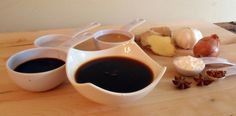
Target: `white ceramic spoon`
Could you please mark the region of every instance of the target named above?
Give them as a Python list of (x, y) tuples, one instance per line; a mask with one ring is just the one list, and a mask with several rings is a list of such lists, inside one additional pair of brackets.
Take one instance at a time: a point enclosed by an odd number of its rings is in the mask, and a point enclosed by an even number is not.
[(93, 37), (93, 33), (86, 32), (79, 35), (81, 36), (78, 36), (78, 35), (74, 37), (71, 39), (67, 40), (64, 42), (58, 45), (58, 48), (64, 50), (66, 53), (70, 47), (77, 45), (87, 40), (92, 38)]
[(119, 30), (124, 30), (130, 32), (137, 27), (147, 21), (144, 19), (138, 18), (136, 19), (131, 22), (127, 24), (120, 28), (122, 29)]
[(70, 38), (74, 38), (87, 31), (97, 27), (101, 25), (101, 24), (97, 22), (93, 22), (81, 28), (80, 29), (80, 30), (76, 32), (76, 33), (72, 35), (58, 34), (51, 34), (42, 36), (38, 38), (34, 41), (34, 45), (37, 47), (57, 47), (61, 44), (67, 40), (72, 39)]

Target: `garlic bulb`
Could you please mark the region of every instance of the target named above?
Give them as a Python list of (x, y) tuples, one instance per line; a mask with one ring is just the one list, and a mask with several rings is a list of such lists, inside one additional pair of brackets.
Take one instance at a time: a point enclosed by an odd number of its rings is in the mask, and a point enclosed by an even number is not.
[(183, 28), (182, 28), (174, 32), (173, 37), (178, 47), (185, 49), (192, 49), (197, 42), (203, 37), (201, 32), (198, 30), (193, 28), (187, 27)]

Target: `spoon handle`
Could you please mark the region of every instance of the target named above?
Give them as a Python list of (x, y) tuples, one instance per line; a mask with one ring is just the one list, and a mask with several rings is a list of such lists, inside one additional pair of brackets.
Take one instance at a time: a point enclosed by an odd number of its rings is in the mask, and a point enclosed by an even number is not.
[(224, 65), (231, 65), (232, 66), (236, 64), (230, 62), (226, 59), (218, 57), (202, 57), (201, 59), (204, 61), (205, 65), (221, 65), (219, 64)]
[(121, 30), (124, 30), (130, 32), (131, 31), (138, 26), (144, 23), (144, 22), (147, 20), (138, 18), (134, 20), (121, 28)]
[(65, 42), (59, 45), (59, 47), (64, 48), (66, 48), (68, 51), (69, 48), (81, 43), (93, 37), (93, 33), (86, 32), (77, 37), (71, 38), (73, 39), (68, 40)]
[(72, 38), (74, 38), (81, 34), (82, 33), (86, 32), (87, 31), (97, 27), (101, 25), (101, 23), (97, 22), (93, 22), (81, 28), (80, 29), (79, 31), (72, 36)]

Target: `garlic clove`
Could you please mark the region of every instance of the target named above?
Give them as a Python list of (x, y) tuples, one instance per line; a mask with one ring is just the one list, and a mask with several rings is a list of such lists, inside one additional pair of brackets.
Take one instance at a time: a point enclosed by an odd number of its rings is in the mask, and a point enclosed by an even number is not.
[(173, 37), (177, 46), (184, 49), (192, 49), (195, 44), (203, 37), (201, 32), (197, 29), (188, 27), (185, 27), (177, 30), (173, 33)]

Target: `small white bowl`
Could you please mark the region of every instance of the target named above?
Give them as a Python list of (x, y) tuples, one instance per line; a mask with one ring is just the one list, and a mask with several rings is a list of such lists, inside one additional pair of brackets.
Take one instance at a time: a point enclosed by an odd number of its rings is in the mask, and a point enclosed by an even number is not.
[(34, 48), (22, 51), (15, 54), (10, 57), (7, 62), (6, 66), (8, 73), (10, 77), (17, 85), (26, 90), (38, 92), (39, 91), (44, 91), (49, 90), (57, 86), (63, 82), (66, 78), (65, 65), (63, 65), (55, 69), (49, 71), (37, 73), (23, 73), (15, 71), (14, 70), (17, 66), (25, 62), (33, 59), (42, 58), (56, 58), (65, 61), (66, 57), (66, 52), (60, 50), (55, 48), (49, 48), (43, 47), (45, 48)]
[[(153, 90), (158, 83), (162, 77), (166, 69), (167, 68), (160, 65), (155, 61), (148, 56), (135, 42), (129, 42), (129, 43), (122, 45), (103, 50), (95, 51), (84, 51), (73, 48), (69, 50), (67, 59), (66, 68), (67, 76), (70, 82), (78, 92), (89, 99), (98, 103), (115, 106), (123, 105), (124, 104), (128, 104), (138, 100), (146, 95), (152, 90)], [(149, 66), (152, 71), (154, 75), (153, 80), (150, 84), (142, 89), (133, 92), (127, 93), (122, 93), (110, 91), (99, 87), (91, 83), (77, 83), (75, 79), (75, 75), (78, 68), (85, 63), (94, 59), (105, 57), (109, 57), (110, 56), (117, 56), (126, 57), (137, 60)]]

